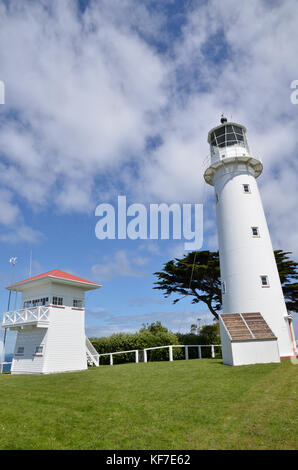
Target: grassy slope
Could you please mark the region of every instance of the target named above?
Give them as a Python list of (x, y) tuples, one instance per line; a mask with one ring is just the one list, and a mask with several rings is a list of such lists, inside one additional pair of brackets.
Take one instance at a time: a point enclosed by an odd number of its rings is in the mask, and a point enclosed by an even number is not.
[(298, 367), (291, 364), (290, 360), (283, 360), (281, 364), (274, 364), (233, 367), (223, 366), (220, 360), (197, 360), (140, 364), (128, 364), (95, 368), (83, 372), (40, 376), (0, 376), (1, 403), (0, 414), (0, 449), (208, 449), (297, 449), (297, 377)]

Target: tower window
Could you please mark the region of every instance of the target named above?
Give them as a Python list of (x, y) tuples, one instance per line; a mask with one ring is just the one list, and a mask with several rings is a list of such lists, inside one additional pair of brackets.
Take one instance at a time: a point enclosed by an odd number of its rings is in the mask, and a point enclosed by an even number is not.
[(249, 184), (243, 184), (243, 192), (246, 193), (251, 193), (250, 186)]
[(35, 353), (36, 354), (42, 354), (43, 350), (43, 346), (36, 346)]
[(261, 283), (262, 287), (269, 287), (269, 280), (267, 275), (261, 275)]
[(17, 352), (17, 354), (23, 354), (24, 352), (24, 347), (18, 347)]
[(226, 294), (226, 283), (227, 282), (223, 281), (221, 283), (221, 288), (222, 294)]
[(260, 236), (259, 232), (259, 228), (257, 227), (251, 227), (253, 237), (258, 237)]
[(73, 307), (78, 308), (82, 308), (83, 306), (83, 301), (78, 299), (73, 299)]

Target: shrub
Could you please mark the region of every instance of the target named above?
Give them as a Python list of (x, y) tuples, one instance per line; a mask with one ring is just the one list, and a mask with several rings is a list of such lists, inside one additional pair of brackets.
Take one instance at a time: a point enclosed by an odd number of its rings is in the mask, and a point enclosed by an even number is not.
[[(220, 344), (219, 327), (218, 323), (210, 325), (206, 325), (201, 328), (199, 335), (177, 333), (175, 334), (171, 332), (158, 321), (148, 325), (143, 325), (139, 332), (131, 334), (123, 333), (114, 334), (109, 337), (90, 338), (90, 340), (97, 351), (101, 354), (119, 351), (136, 350), (141, 350), (152, 347), (181, 344), (185, 345), (206, 344)], [(147, 359), (151, 361), (164, 361), (169, 359), (169, 349), (160, 349), (147, 351)], [(113, 362), (117, 364), (135, 361), (135, 352), (113, 356)], [(177, 360), (186, 358), (184, 348), (173, 348), (173, 358)], [(189, 348), (189, 359), (198, 358), (198, 353), (197, 348)], [(211, 357), (211, 348), (202, 348), (202, 357)], [(109, 356), (105, 356), (100, 359), (101, 364), (109, 364)], [(222, 357), (219, 348), (215, 352), (216, 357)]]
[[(189, 334), (176, 333), (180, 345), (181, 344), (189, 345), (196, 344), (200, 345), (215, 344), (213, 345), (220, 344), (219, 323), (215, 323), (210, 325), (204, 325), (199, 331), (199, 335), (188, 333)], [(211, 357), (211, 348), (202, 348), (201, 350), (203, 358), (207, 358)], [(194, 348), (189, 348), (189, 358), (198, 358), (198, 351)], [(220, 348), (215, 348), (215, 357), (221, 357), (221, 352)]]
[[(177, 336), (173, 333), (169, 331), (158, 322), (157, 322), (147, 326), (143, 325), (139, 332), (131, 334), (120, 333), (111, 335), (110, 337), (90, 338), (90, 340), (97, 351), (100, 354), (119, 351), (134, 350), (142, 350), (145, 348), (175, 344), (179, 344)], [(159, 349), (157, 350), (152, 350), (147, 352), (148, 360), (155, 361), (169, 360), (169, 353), (168, 349)], [(118, 363), (133, 362), (135, 359), (134, 353), (128, 353), (126, 354), (113, 356), (113, 360), (116, 365)], [(173, 348), (173, 355), (174, 359), (184, 358), (184, 352), (177, 348)], [(100, 361), (103, 365), (109, 363), (109, 356), (105, 357), (102, 357)]]

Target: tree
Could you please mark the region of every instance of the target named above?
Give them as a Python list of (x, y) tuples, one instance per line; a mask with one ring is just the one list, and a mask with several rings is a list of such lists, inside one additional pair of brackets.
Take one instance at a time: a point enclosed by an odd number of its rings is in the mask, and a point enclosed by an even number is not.
[(281, 282), (286, 305), (289, 311), (298, 313), (298, 263), (290, 259), (289, 256), (292, 252), (285, 252), (281, 250), (275, 250), (274, 252), (278, 270)]
[(219, 257), (218, 252), (202, 251), (189, 253), (181, 259), (176, 258), (166, 263), (162, 272), (158, 272), (154, 273), (159, 279), (154, 289), (158, 289), (163, 290), (166, 298), (174, 293), (180, 295), (180, 298), (176, 298), (173, 302), (174, 304), (186, 296), (191, 296), (193, 305), (200, 302), (204, 302), (217, 320), (218, 318), (218, 311), (221, 307), (221, 293), (220, 278)]
[(169, 331), (167, 328), (162, 325), (160, 321), (158, 321), (151, 323), (150, 326), (147, 322), (147, 324), (143, 324), (141, 329), (140, 330), (139, 329), (140, 333), (149, 332), (155, 335), (161, 333), (168, 333)]
[[(201, 302), (205, 303), (216, 320), (218, 319), (218, 313), (221, 308), (222, 302), (219, 257), (219, 252), (202, 251), (197, 252), (191, 252), (180, 259), (176, 258), (167, 262), (164, 266), (163, 271), (154, 273), (158, 278), (155, 289), (162, 290), (166, 298), (173, 294), (179, 294), (178, 298), (174, 299), (174, 304), (187, 296), (191, 297), (194, 304)], [(298, 279), (297, 268), (298, 264), (290, 259), (288, 255), (292, 253), (279, 250), (274, 252), (287, 308), (293, 312), (298, 312), (298, 283), (294, 281)]]
[(217, 321), (216, 323), (209, 325), (204, 325), (200, 330), (199, 336), (203, 339), (203, 345), (205, 340), (206, 344), (216, 344), (220, 343), (220, 331), (219, 324)]

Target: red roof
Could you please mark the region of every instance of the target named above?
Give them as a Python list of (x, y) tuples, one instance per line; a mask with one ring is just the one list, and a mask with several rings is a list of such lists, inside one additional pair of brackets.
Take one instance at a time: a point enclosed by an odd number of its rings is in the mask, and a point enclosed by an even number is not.
[(11, 286), (8, 287), (8, 288), (16, 286), (16, 287), (29, 282), (40, 279), (48, 277), (53, 278), (62, 279), (75, 282), (87, 284), (94, 287), (100, 287), (102, 286), (98, 284), (87, 280), (77, 276), (65, 272), (58, 269), (54, 269), (45, 273), (37, 275), (19, 282), (15, 283)]

